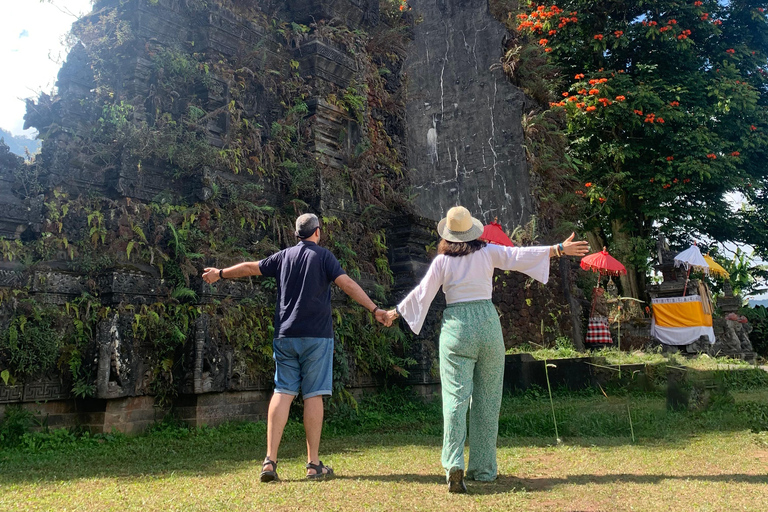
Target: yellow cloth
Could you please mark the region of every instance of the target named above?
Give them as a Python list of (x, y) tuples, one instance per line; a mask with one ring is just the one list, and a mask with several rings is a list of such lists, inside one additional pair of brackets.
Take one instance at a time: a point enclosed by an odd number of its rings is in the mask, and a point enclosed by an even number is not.
[(712, 327), (712, 315), (704, 313), (701, 301), (692, 301), (668, 303), (653, 303), (653, 312), (656, 324), (660, 327), (690, 327), (701, 326)]

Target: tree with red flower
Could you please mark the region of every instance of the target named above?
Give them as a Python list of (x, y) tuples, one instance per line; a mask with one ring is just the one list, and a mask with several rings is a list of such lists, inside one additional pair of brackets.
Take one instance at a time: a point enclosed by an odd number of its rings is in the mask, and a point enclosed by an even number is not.
[[(578, 93), (580, 100), (567, 102), (565, 109), (571, 156), (585, 163), (577, 168), (583, 183), (594, 183), (599, 189), (612, 191), (604, 210), (585, 212), (586, 228), (603, 240), (613, 240), (621, 256), (641, 275), (648, 268), (645, 256), (657, 225), (672, 241), (693, 235), (739, 242), (750, 241), (768, 257), (768, 229), (742, 229), (735, 226), (768, 225), (768, 202), (758, 198), (768, 197), (768, 168), (768, 134), (757, 128), (768, 125), (768, 22), (746, 3), (706, 2), (681, 2), (677, 0), (658, 0), (651, 5), (637, 0), (620, 0), (607, 12), (590, 0), (567, 0), (558, 4), (566, 13), (541, 20), (543, 31), (557, 28), (557, 33), (548, 38), (548, 62), (561, 68), (560, 76), (573, 77), (569, 97)], [(735, 213), (738, 222), (727, 222), (720, 212), (729, 210), (723, 197), (737, 189), (749, 200), (755, 199), (752, 210)], [(706, 154), (706, 173), (693, 180), (689, 176), (700, 169)], [(656, 194), (647, 193), (648, 183), (663, 185)], [(623, 292), (638, 296), (633, 284)], [(521, 26), (520, 31), (530, 35), (533, 29)], [(529, 10), (523, 22), (533, 21)]]

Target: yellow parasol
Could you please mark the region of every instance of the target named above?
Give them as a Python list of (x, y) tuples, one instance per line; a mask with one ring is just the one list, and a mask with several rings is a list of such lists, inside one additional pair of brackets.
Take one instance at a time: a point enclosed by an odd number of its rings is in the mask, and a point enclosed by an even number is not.
[(710, 268), (710, 272), (721, 277), (729, 278), (729, 274), (721, 265), (714, 261), (714, 260), (708, 253), (702, 256), (708, 264)]

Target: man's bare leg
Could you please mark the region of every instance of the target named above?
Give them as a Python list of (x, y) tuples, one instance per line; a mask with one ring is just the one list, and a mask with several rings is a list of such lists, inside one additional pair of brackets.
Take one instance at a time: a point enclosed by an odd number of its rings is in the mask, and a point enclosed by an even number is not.
[[(308, 463), (319, 464), (319, 447), (322, 430), (324, 413), (323, 400), (323, 396), (315, 396), (304, 400), (304, 424), (306, 432)], [(308, 469), (307, 473), (311, 475), (317, 472), (313, 469)]]
[(290, 406), (294, 397), (293, 395), (278, 393), (274, 393), (269, 405), (268, 413), (267, 432), (267, 458), (273, 461), (277, 461), (278, 450), (290, 410)]

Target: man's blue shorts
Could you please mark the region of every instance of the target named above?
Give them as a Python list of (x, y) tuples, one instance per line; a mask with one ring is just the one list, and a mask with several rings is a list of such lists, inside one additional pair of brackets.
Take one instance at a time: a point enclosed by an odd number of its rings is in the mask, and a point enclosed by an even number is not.
[(274, 338), (273, 343), (273, 358), (276, 364), (275, 377), (275, 393), (287, 394), (297, 396), (300, 391), (304, 400), (315, 396), (332, 394), (332, 372), (334, 345), (334, 338), (326, 338), (297, 337), (299, 338)]

